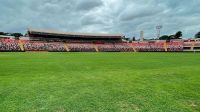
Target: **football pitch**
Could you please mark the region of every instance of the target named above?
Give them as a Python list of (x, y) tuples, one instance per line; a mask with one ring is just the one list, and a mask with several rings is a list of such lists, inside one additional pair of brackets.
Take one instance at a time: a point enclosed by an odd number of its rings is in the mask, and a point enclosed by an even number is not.
[(200, 53), (0, 53), (0, 112), (68, 112), (70, 111), (75, 112), (196, 112), (200, 111)]

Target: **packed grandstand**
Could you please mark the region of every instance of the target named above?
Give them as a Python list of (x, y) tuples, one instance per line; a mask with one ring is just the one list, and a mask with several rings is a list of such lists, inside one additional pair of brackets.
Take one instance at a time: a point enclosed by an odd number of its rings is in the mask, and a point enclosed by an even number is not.
[(129, 42), (123, 39), (125, 36), (121, 34), (109, 34), (75, 33), (66, 33), (46, 30), (32, 29), (28, 29), (27, 33), (27, 37), (23, 37), (19, 39), (11, 38), (7, 36), (1, 36), (0, 41), (0, 51), (3, 52), (17, 52), (38, 51), (59, 52), (173, 52), (194, 51), (200, 51), (200, 40), (173, 40), (169, 41), (159, 40), (141, 41), (137, 41)]

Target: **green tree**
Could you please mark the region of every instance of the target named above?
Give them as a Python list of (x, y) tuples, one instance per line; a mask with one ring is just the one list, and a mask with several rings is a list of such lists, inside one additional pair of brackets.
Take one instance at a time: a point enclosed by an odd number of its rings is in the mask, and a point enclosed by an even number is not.
[(14, 36), (15, 38), (15, 39), (19, 40), (20, 37), (24, 35), (20, 33), (10, 33), (10, 36)]
[(134, 37), (133, 36), (132, 41), (136, 41), (136, 38)]
[(171, 39), (175, 39), (175, 35), (170, 35), (169, 38)]
[(170, 37), (168, 35), (164, 35), (160, 37), (159, 40), (170, 40)]
[(5, 33), (4, 32), (0, 32), (0, 35), (5, 35)]
[(11, 33), (11, 36), (18, 37), (19, 39), (20, 36), (24, 36), (20, 33)]
[(195, 33), (195, 38), (200, 38), (200, 33), (199, 31), (196, 35)]
[(174, 39), (181, 39), (182, 35), (182, 33), (183, 32), (179, 31), (174, 35)]

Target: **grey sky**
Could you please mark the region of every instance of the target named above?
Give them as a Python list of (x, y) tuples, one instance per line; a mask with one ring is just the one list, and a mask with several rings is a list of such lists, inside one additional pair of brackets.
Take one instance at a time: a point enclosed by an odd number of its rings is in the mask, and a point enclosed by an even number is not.
[(124, 34), (128, 37), (139, 36), (139, 32), (143, 29), (146, 38), (151, 38), (155, 37), (156, 33), (155, 26), (159, 24), (163, 25), (162, 34), (173, 34), (177, 31), (183, 31), (184, 37), (187, 38), (193, 37), (196, 32), (200, 31), (200, 0), (0, 0), (0, 31), (9, 32), (20, 32), (24, 33), (28, 27), (44, 29), (52, 29), (69, 32), (95, 32), (116, 33), (120, 33)]

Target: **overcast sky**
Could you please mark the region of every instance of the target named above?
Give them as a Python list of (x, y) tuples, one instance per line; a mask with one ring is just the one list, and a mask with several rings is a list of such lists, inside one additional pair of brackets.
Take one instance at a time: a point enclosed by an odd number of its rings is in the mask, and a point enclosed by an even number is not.
[(159, 24), (163, 26), (162, 35), (167, 34), (172, 34), (179, 30), (183, 32), (184, 36), (188, 38), (192, 37), (196, 32), (200, 31), (200, 0), (0, 0), (0, 31), (9, 32), (20, 32), (24, 33), (28, 27), (34, 28), (47, 29), (52, 29), (61, 31), (72, 32), (89, 32), (116, 33), (120, 33), (124, 34), (128, 37), (139, 36), (139, 33), (142, 29), (144, 32), (145, 38), (152, 38), (156, 36), (156, 30), (155, 26)]

